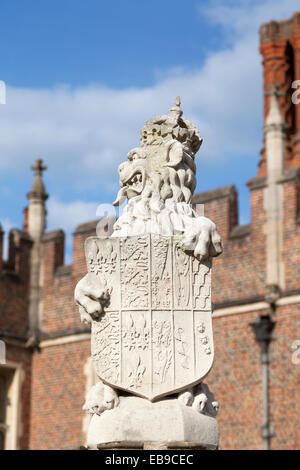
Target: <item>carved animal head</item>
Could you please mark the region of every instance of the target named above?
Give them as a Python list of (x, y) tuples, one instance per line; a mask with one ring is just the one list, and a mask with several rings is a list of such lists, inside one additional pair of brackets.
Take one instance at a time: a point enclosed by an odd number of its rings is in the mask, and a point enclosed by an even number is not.
[(165, 201), (169, 199), (175, 202), (184, 202), (189, 203), (193, 194), (196, 184), (194, 156), (201, 146), (202, 140), (196, 128), (188, 121), (182, 118), (182, 111), (180, 107), (180, 100), (177, 96), (174, 108), (170, 109), (169, 114), (155, 118), (147, 122), (141, 132), (141, 147), (135, 148), (128, 153), (126, 162), (120, 165), (119, 170), (121, 188), (114, 205), (120, 205), (126, 200), (139, 196)]

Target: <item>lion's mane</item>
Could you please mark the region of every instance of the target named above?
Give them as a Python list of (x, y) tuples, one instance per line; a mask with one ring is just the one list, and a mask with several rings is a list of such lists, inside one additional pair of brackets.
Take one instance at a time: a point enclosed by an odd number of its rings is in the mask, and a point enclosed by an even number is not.
[(165, 232), (170, 236), (174, 231), (174, 226), (181, 227), (180, 231), (184, 230), (184, 218), (194, 218), (195, 214), (191, 207), (191, 199), (196, 186), (196, 169), (194, 161), (195, 155), (201, 145), (202, 140), (196, 128), (188, 121), (181, 117), (182, 113), (178, 101), (167, 115), (155, 118), (147, 122), (141, 132), (141, 146), (130, 151), (127, 156), (127, 161), (120, 165), (119, 169), (121, 190), (120, 190), (115, 204), (118, 205), (126, 199), (134, 181), (139, 178), (140, 186), (136, 196), (131, 198), (119, 219), (115, 224), (113, 236), (121, 236), (136, 235), (142, 233), (160, 233)]

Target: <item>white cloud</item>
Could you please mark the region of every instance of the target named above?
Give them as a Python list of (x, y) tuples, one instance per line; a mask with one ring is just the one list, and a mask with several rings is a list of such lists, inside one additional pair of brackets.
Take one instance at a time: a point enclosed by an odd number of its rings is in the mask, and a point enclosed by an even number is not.
[(97, 208), (99, 203), (95, 202), (74, 201), (68, 202), (59, 201), (54, 197), (49, 200), (47, 207), (48, 212), (47, 223), (47, 230), (53, 230), (62, 227), (66, 234), (66, 257), (65, 264), (71, 264), (72, 241), (72, 235), (77, 225), (89, 221), (95, 220), (98, 218), (96, 214)]
[(76, 226), (87, 221), (97, 219), (96, 214), (97, 208), (99, 203), (95, 202), (89, 202), (77, 201), (65, 202), (59, 201), (54, 197), (49, 200), (47, 207), (48, 215), (47, 219), (48, 223), (48, 230), (56, 229), (58, 227), (64, 227), (68, 231), (74, 230)]
[(256, 82), (259, 71), (258, 60), (254, 57), (246, 62), (244, 71), (237, 73), (237, 66), (248, 45), (243, 45), (231, 52), (227, 51), (216, 54), (210, 58), (202, 69), (192, 74), (169, 76), (149, 89), (116, 91), (93, 87), (75, 90), (67, 89), (58, 89), (43, 91), (14, 89), (8, 87), (7, 104), (0, 109), (0, 165), (0, 171), (16, 171), (28, 175), (28, 167), (36, 157), (41, 156), (48, 165), (48, 176), (60, 184), (70, 185), (70, 189), (79, 193), (89, 186), (110, 189), (112, 184), (117, 184), (117, 167), (131, 148), (138, 145), (140, 130), (146, 120), (160, 114), (165, 114), (173, 103), (175, 96), (181, 95), (184, 114), (198, 126), (204, 139), (205, 158), (213, 164), (241, 154), (254, 152), (258, 146), (253, 144), (257, 122), (253, 128), (253, 116), (257, 114), (261, 106), (260, 100), (255, 100), (259, 87)]
[(258, 37), (258, 31), (261, 24), (272, 20), (276, 21), (289, 18), (294, 12), (299, 11), (299, 2), (296, 0), (287, 0), (283, 1), (279, 0), (211, 0), (204, 5), (200, 3), (198, 8), (200, 16), (201, 14), (211, 22), (222, 27), (226, 35), (226, 41), (236, 41), (239, 37), (243, 37), (254, 34)]

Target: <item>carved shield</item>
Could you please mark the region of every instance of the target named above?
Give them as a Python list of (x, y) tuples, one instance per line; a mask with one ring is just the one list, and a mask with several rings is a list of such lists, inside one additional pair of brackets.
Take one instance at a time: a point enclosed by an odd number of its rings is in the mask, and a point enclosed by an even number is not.
[(96, 285), (104, 282), (110, 293), (110, 302), (99, 320), (92, 322), (92, 356), (95, 369), (100, 379), (112, 386), (146, 398), (152, 401), (159, 397), (181, 391), (201, 381), (212, 367), (214, 353), (213, 348), (211, 299), (211, 260), (201, 263), (194, 257), (184, 252), (176, 239), (154, 235), (143, 237), (113, 238), (90, 237), (86, 240), (85, 249), (89, 280)]

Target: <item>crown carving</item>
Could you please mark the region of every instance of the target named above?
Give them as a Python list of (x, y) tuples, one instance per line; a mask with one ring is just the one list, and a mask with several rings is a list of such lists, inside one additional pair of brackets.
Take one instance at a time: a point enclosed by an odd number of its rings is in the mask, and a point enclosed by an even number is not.
[(195, 126), (187, 120), (182, 117), (183, 112), (180, 106), (181, 102), (179, 95), (176, 99), (174, 106), (170, 109), (168, 114), (156, 117), (146, 122), (145, 126), (142, 128), (140, 136), (141, 147), (145, 147), (151, 145), (160, 145), (170, 140), (176, 140), (182, 143), (185, 147), (189, 148), (189, 152), (193, 157), (201, 146), (203, 140)]

